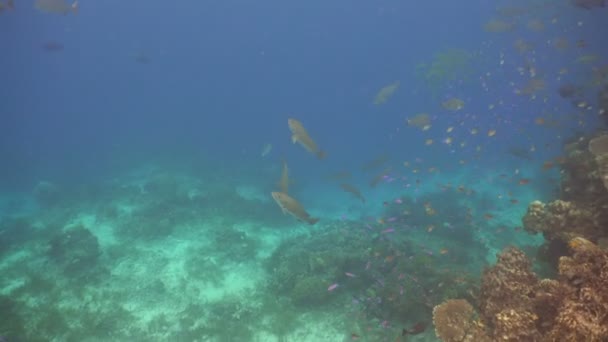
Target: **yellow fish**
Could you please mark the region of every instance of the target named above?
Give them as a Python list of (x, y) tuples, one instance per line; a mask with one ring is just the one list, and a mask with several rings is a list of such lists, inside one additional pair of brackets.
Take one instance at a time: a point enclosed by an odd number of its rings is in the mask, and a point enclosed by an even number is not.
[(400, 81), (396, 81), (391, 84), (386, 86), (381, 89), (380, 90), (375, 97), (374, 102), (375, 105), (378, 105), (383, 104), (390, 99), (398, 88), (400, 84)]
[(442, 103), (442, 106), (446, 109), (452, 111), (457, 111), (464, 108), (464, 101), (460, 99), (456, 98), (450, 98)]
[(309, 215), (304, 208), (298, 201), (286, 194), (281, 192), (272, 192), (271, 194), (273, 198), (277, 204), (282, 210), (284, 214), (289, 214), (295, 218), (299, 221), (303, 221), (308, 223), (312, 225), (318, 222), (319, 218), (314, 218)]
[(320, 149), (314, 141), (309, 135), (305, 128), (303, 127), (302, 123), (295, 119), (291, 118), (288, 121), (288, 125), (290, 130), (292, 134), (292, 143), (298, 143), (311, 153), (316, 155), (318, 159), (322, 159), (326, 156), (325, 152)]
[(78, 1), (74, 1), (71, 5), (64, 0), (36, 0), (35, 4), (35, 8), (41, 11), (49, 13), (57, 14), (61, 14), (65, 15), (71, 12), (71, 13), (78, 14), (79, 5)]

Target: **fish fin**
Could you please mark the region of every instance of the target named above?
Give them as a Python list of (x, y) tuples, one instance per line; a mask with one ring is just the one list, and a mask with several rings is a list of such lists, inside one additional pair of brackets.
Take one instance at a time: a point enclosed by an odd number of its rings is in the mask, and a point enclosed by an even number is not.
[(293, 134), (291, 138), (292, 143), (294, 144), (298, 142), (298, 138), (296, 134)]
[(319, 221), (319, 218), (310, 218), (307, 220), (310, 225), (313, 225)]
[(73, 14), (78, 14), (79, 8), (79, 4), (78, 0), (77, 0), (73, 2), (71, 6), (71, 10)]

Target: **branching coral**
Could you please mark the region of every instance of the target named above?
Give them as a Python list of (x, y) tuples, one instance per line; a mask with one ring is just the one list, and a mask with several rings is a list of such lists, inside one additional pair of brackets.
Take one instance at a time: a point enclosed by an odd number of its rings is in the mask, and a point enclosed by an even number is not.
[(509, 247), (499, 255), (497, 264), (483, 273), (480, 301), (480, 309), (483, 319), (494, 330), (494, 337), (507, 341), (536, 340), (540, 334), (536, 328), (537, 315), (533, 313), (533, 303), (531, 299), (534, 295), (535, 289), (538, 279), (531, 270), (531, 264), (524, 253), (518, 249)]
[(561, 281), (567, 285), (570, 291), (564, 300), (556, 319), (556, 323), (549, 334), (549, 338), (556, 338), (560, 337), (564, 340), (608, 341), (608, 289), (608, 253), (584, 238), (575, 238), (568, 243), (573, 255), (570, 257), (561, 257), (559, 268)]
[[(573, 256), (560, 258), (559, 269), (560, 276), (558, 280), (536, 280), (536, 276), (530, 271), (530, 263), (522, 252), (514, 248), (508, 248), (500, 256), (497, 265), (485, 272), (480, 299), (480, 316), (482, 321), (487, 323), (492, 341), (588, 341), (595, 342), (608, 341), (608, 261), (608, 252), (583, 238), (573, 238), (568, 244)], [(437, 336), (444, 341), (467, 341), (463, 332), (470, 328), (475, 316), (473, 309), (465, 300), (449, 300), (434, 309), (434, 321), (437, 331)]]
[(457, 300), (449, 300), (435, 307), (433, 311), (433, 320), (437, 337), (446, 342), (467, 341), (490, 341), (489, 337), (485, 334), (483, 324), (476, 319), (477, 314), (473, 308), (466, 300), (459, 299)]

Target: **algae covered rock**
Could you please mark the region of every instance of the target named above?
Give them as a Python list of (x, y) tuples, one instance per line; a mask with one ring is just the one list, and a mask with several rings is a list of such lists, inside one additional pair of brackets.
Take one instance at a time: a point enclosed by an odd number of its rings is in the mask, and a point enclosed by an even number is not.
[(63, 270), (66, 273), (74, 276), (83, 275), (97, 268), (99, 257), (101, 253), (100, 247), (96, 237), (86, 228), (80, 226), (60, 233), (54, 236), (49, 243), (48, 255), (50, 259), (56, 262)]

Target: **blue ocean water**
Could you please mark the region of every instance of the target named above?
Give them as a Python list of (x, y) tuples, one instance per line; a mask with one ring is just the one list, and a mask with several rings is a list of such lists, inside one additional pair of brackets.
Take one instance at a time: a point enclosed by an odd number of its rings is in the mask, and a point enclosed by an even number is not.
[[(452, 295), (463, 294), (467, 279), (418, 302), (420, 288), (446, 283), (456, 277), (437, 271), (446, 268), (463, 269), (476, 281), (482, 268), (506, 245), (534, 246), (543, 241), (518, 229), (529, 202), (554, 198), (559, 190), (559, 157), (566, 141), (606, 126), (595, 102), (599, 88), (607, 83), (606, 9), (581, 9), (566, 1), (335, 1), (331, 2), (227, 1), (81, 1), (76, 14), (68, 7), (64, 14), (36, 8), (33, 1), (15, 1), (14, 8), (0, 11), (1, 72), (0, 133), (0, 293), (8, 324), (0, 323), (0, 335), (11, 341), (340, 341), (345, 340), (394, 341), (404, 328), (421, 321), (430, 323), (430, 307)], [(280, 178), (284, 161), (289, 166), (290, 194), (319, 222), (312, 227), (282, 213), (270, 195)], [(327, 157), (321, 160), (292, 141), (287, 119), (297, 118)], [(374, 100), (382, 89), (398, 81), (398, 87), (378, 104)], [(561, 97), (558, 90), (566, 84), (578, 87), (574, 96)], [(432, 327), (408, 340), (435, 340)], [(361, 192), (364, 202), (339, 187), (346, 182)], [(449, 108), (449, 100), (461, 101), (459, 108)], [(411, 124), (417, 116), (429, 123)]]

